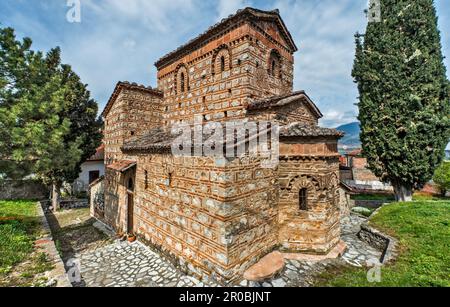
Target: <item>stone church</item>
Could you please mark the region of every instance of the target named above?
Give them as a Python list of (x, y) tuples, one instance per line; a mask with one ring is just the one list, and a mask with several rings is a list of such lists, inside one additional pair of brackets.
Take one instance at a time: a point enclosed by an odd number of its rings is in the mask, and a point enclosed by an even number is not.
[[(272, 251), (291, 253), (327, 254), (340, 242), (339, 171), (338, 141), (342, 136), (341, 132), (317, 126), (322, 113), (304, 91), (293, 91), (294, 57), (297, 47), (278, 10), (268, 11), (246, 8), (210, 27), (207, 31), (156, 61), (158, 86), (153, 88), (126, 82), (118, 83), (102, 115), (105, 122), (105, 155), (104, 204), (95, 208), (94, 215), (120, 233), (132, 233), (141, 241), (156, 249), (189, 273), (199, 277), (208, 277), (223, 283), (238, 281), (246, 270)], [(170, 147), (174, 140), (170, 127), (179, 123), (193, 124), (194, 116), (201, 116), (204, 122), (253, 121), (266, 121), (279, 124), (279, 162), (275, 168), (261, 167), (261, 157), (248, 154), (233, 158), (223, 158), (200, 155), (184, 156), (174, 155)]]

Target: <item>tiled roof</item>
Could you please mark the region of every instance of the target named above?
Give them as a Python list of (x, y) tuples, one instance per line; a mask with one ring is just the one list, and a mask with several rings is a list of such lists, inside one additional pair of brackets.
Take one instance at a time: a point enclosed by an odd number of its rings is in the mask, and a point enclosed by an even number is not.
[(354, 157), (362, 155), (362, 149), (356, 149), (347, 153), (348, 156), (356, 156)]
[(155, 89), (149, 86), (149, 87), (135, 83), (131, 83), (126, 81), (122, 82), (118, 82), (115, 88), (113, 93), (110, 98), (104, 110), (101, 115), (104, 119), (106, 117), (120, 93), (123, 89), (142, 91), (158, 96), (163, 97), (163, 92), (157, 89)]
[(315, 104), (304, 91), (297, 91), (289, 94), (274, 96), (267, 98), (254, 101), (249, 104), (247, 108), (250, 111), (265, 110), (263, 109), (277, 108), (291, 104), (300, 100), (304, 101), (309, 108), (313, 111), (318, 118), (322, 118), (323, 115)]
[(114, 170), (118, 172), (124, 172), (129, 169), (133, 167), (137, 164), (135, 161), (125, 160), (121, 160), (107, 166), (107, 168)]
[[(125, 143), (121, 149), (125, 152), (136, 151), (141, 151), (157, 153), (167, 153), (171, 152), (173, 141), (181, 135), (181, 132), (173, 135), (169, 130), (162, 128), (157, 128), (150, 131), (146, 134), (140, 137), (137, 137)], [(258, 137), (259, 134), (255, 135), (249, 135), (249, 130), (239, 130), (238, 128), (237, 133), (233, 134), (234, 140), (228, 140), (223, 144), (224, 148), (233, 147), (239, 145), (238, 140), (242, 142), (247, 142), (252, 139)], [(215, 133), (215, 131), (211, 131), (207, 133), (203, 129), (203, 140), (209, 140)], [(227, 127), (223, 126), (222, 136), (225, 138), (227, 135)], [(242, 132), (245, 132), (245, 138), (238, 134)], [(265, 131), (259, 131), (259, 133), (267, 133), (266, 129)], [(192, 147), (197, 146), (194, 143)], [(193, 130), (193, 127), (189, 128)], [(200, 144), (202, 147), (204, 144)]]
[(335, 137), (340, 138), (344, 136), (344, 133), (337, 130), (336, 129), (324, 128), (317, 126), (300, 123), (294, 123), (280, 128), (280, 136), (283, 137), (320, 137), (318, 136)]
[(176, 139), (177, 135), (172, 135), (170, 131), (161, 127), (153, 129), (144, 135), (133, 139), (125, 143), (121, 150), (126, 151), (163, 151), (170, 150), (172, 142)]
[(191, 52), (196, 49), (202, 44), (206, 43), (210, 40), (214, 39), (230, 26), (235, 24), (239, 19), (246, 17), (252, 17), (266, 20), (268, 19), (276, 21), (282, 30), (281, 33), (289, 44), (293, 52), (297, 51), (298, 49), (292, 37), (280, 15), (279, 10), (267, 11), (260, 10), (249, 7), (238, 11), (234, 14), (223, 19), (218, 23), (212, 26), (206, 31), (195, 38), (159, 59), (154, 65), (159, 69), (174, 62), (179, 58)]
[(93, 156), (88, 159), (88, 161), (103, 161), (104, 159), (104, 152), (105, 146), (103, 143), (101, 146), (97, 148), (96, 152)]

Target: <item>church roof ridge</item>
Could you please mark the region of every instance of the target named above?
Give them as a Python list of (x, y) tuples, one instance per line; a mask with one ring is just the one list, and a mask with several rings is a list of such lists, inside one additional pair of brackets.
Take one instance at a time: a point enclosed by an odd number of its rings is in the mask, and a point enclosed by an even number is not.
[(119, 81), (116, 85), (116, 86), (113, 93), (107, 103), (101, 115), (102, 117), (106, 117), (113, 105), (119, 94), (123, 89), (134, 90), (142, 91), (155, 95), (159, 96), (163, 96), (163, 92), (158, 89), (133, 82), (123, 81)]
[(237, 19), (243, 18), (246, 16), (251, 16), (259, 18), (268, 17), (276, 18), (280, 26), (284, 33), (283, 33), (294, 52), (298, 50), (298, 49), (292, 37), (280, 15), (280, 11), (276, 9), (269, 11), (265, 11), (251, 7), (247, 7), (243, 9), (239, 9), (235, 14), (232, 14), (207, 29), (207, 30), (176, 49), (160, 58), (154, 65), (159, 69), (171, 64), (175, 60), (188, 53), (210, 37), (220, 34), (223, 29), (233, 23)]

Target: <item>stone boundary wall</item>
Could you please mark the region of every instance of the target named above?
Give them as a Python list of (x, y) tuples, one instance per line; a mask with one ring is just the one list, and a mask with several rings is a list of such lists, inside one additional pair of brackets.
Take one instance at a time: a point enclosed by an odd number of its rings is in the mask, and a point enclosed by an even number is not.
[(0, 182), (0, 199), (11, 200), (27, 199), (38, 200), (47, 198), (49, 194), (48, 188), (41, 183), (33, 180), (5, 180)]
[[(61, 200), (60, 203), (60, 209), (62, 210), (66, 210), (84, 208), (88, 208), (89, 206), (89, 201), (86, 199), (75, 199), (73, 200)], [(47, 212), (52, 211), (53, 207), (52, 209), (51, 202), (49, 201), (43, 201), (41, 202), (44, 208), (45, 212)]]
[(53, 283), (56, 287), (73, 287), (66, 272), (64, 264), (56, 248), (55, 243), (53, 239), (50, 227), (46, 216), (44, 212), (45, 206), (45, 202), (37, 202), (37, 214), (41, 221), (43, 232), (40, 238), (36, 242), (36, 246), (46, 253), (52, 264), (54, 265), (54, 269), (46, 273), (46, 277), (49, 279), (49, 283)]
[(397, 240), (390, 236), (389, 236), (366, 224), (361, 225), (361, 230), (358, 235), (358, 236), (362, 241), (366, 242), (371, 246), (382, 251), (383, 251), (380, 261), (383, 265), (392, 262), (397, 256), (397, 247), (398, 243)]
[(377, 209), (381, 207), (385, 204), (387, 203), (391, 203), (393, 201), (379, 200), (355, 200), (355, 207), (362, 207), (372, 209)]

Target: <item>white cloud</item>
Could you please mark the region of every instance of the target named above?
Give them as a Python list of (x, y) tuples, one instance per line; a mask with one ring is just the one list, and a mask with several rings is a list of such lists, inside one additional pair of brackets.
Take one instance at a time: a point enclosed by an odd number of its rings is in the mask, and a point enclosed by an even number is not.
[[(156, 69), (152, 64), (159, 58), (197, 35), (219, 20), (247, 6), (251, 6), (266, 10), (280, 9), (281, 14), (299, 47), (295, 57), (295, 89), (305, 89), (326, 116), (320, 124), (331, 127), (356, 120), (357, 109), (354, 105), (358, 95), (351, 73), (354, 56), (354, 35), (356, 31), (364, 32), (366, 22), (364, 11), (368, 1), (340, 0), (218, 0), (214, 1), (194, 0), (82, 0), (82, 24), (68, 24), (65, 18), (67, 8), (64, 1), (2, 0), (0, 6), (0, 19), (4, 25), (14, 26), (21, 35), (33, 37), (35, 48), (47, 50), (57, 45), (62, 47), (64, 61), (71, 64), (81, 76), (83, 81), (89, 84), (93, 95), (103, 108), (117, 81), (126, 80), (156, 86)], [(445, 0), (436, 0), (442, 29), (444, 43), (449, 41), (448, 23), (450, 11)], [(447, 64), (450, 60), (450, 44), (444, 44), (444, 50), (447, 54)]]
[(349, 111), (345, 111), (341, 109), (331, 109), (323, 113), (324, 116), (320, 123), (322, 126), (331, 127), (335, 128), (341, 125), (350, 123), (356, 121), (357, 114), (357, 110), (355, 109)]
[(218, 19), (221, 19), (233, 14), (238, 10), (250, 5), (248, 0), (219, 0), (217, 6)]

